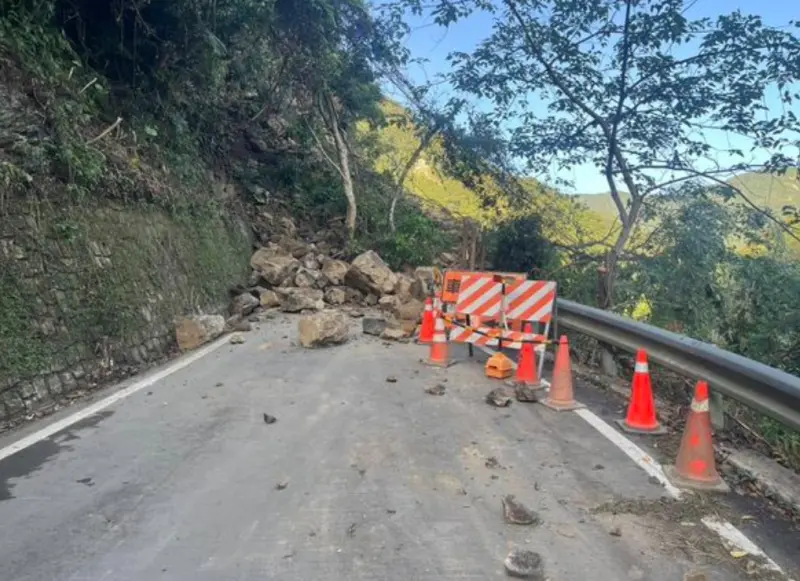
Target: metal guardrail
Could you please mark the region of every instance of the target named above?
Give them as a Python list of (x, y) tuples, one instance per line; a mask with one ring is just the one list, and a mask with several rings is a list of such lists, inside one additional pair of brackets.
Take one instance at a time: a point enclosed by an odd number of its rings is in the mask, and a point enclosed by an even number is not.
[(568, 328), (624, 350), (634, 352), (641, 348), (646, 349), (649, 359), (683, 375), (708, 381), (711, 388), (796, 430), (800, 430), (800, 378), (700, 341), (632, 320), (610, 312), (562, 299), (557, 299), (557, 325)]

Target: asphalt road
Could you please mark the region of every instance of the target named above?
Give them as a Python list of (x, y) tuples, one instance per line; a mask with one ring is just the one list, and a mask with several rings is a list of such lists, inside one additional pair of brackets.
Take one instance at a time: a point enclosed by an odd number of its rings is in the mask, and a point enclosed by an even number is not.
[[(359, 336), (345, 346), (309, 351), (293, 346), (295, 319), (278, 319), (251, 333), (244, 345), (227, 345), (187, 367), (55, 435), (0, 461), (0, 577), (3, 581), (310, 580), (504, 579), (503, 561), (512, 546), (540, 552), (550, 581), (680, 581), (687, 572), (700, 569), (713, 581), (749, 579), (712, 534), (696, 524), (702, 513), (661, 500), (664, 489), (577, 415), (515, 402), (510, 408), (494, 409), (482, 401), (491, 384), (476, 362), (462, 362), (444, 371), (419, 364), (425, 348)], [(504, 523), (500, 498), (510, 493), (540, 515), (541, 524), (531, 527)], [(444, 397), (426, 395), (423, 388), (442, 382), (447, 387)], [(0, 448), (20, 437), (20, 432), (0, 439)], [(278, 417), (275, 424), (264, 423), (264, 412)]]

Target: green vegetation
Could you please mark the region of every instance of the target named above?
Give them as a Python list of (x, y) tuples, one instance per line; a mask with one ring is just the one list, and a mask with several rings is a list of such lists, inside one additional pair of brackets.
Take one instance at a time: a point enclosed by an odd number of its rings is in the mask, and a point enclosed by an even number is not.
[[(788, 88), (800, 81), (800, 41), (792, 24), (772, 29), (758, 17), (735, 12), (714, 18), (691, 19), (684, 1), (648, 2), (605, 0), (599, 2), (502, 0), (494, 3), (404, 0), (402, 6), (445, 29), (466, 18), (481, 18), (488, 32), (472, 51), (450, 53), (451, 70), (430, 83), (454, 87), (453, 100), (481, 101), (487, 116), (471, 111), (474, 130), (495, 137), (493, 143), (515, 158), (528, 171), (550, 176), (553, 167), (567, 169), (594, 165), (607, 182), (608, 195), (574, 197), (584, 208), (582, 212), (550, 192), (538, 191), (525, 203), (538, 222), (528, 222), (528, 230), (541, 230), (557, 252), (540, 254), (519, 229), (502, 227), (504, 244), (516, 239), (544, 264), (544, 274), (558, 280), (561, 294), (648, 320), (796, 373), (800, 362), (797, 329), (798, 255), (800, 232), (796, 209), (800, 200), (796, 168), (799, 94)], [(783, 455), (797, 460), (799, 436), (764, 429)], [(714, 147), (707, 135), (735, 135), (737, 143)], [(532, 257), (524, 254), (500, 263), (528, 269)], [(510, 220), (530, 220), (523, 214), (512, 213)], [(769, 104), (772, 94), (781, 95), (781, 102)]]
[[(795, 373), (800, 369), (797, 308), (800, 186), (793, 160), (798, 118), (790, 109), (798, 96), (786, 91), (782, 110), (763, 110), (764, 95), (800, 80), (799, 41), (789, 28), (769, 28), (757, 18), (735, 13), (715, 19), (687, 19), (682, 1), (529, 2), (502, 0), (499, 12), (484, 2), (396, 0), (371, 11), (367, 0), (243, 0), (191, 1), (0, 0), (0, 297), (0, 377), (20, 379), (87, 356), (99, 345), (137, 342), (179, 313), (223, 303), (227, 286), (243, 281), (251, 242), (246, 218), (266, 211), (287, 213), (349, 255), (374, 247), (395, 269), (434, 262), (455, 244), (466, 223), (480, 230), (486, 265), (558, 280), (561, 294), (672, 328)], [(445, 103), (435, 103), (430, 86), (414, 87), (402, 72), (412, 56), (403, 44), (407, 10), (427, 13), (442, 27), (479, 12), (491, 22), (490, 33), (472, 52), (451, 54), (452, 67), (444, 79), (453, 90)], [(573, 168), (590, 163), (607, 179), (609, 195), (569, 196), (521, 174), (546, 175), (554, 167)], [(715, 152), (700, 134), (708, 127), (742, 136), (765, 156), (755, 161), (731, 146)], [(787, 455), (798, 453), (796, 437), (766, 423), (762, 432)], [(388, 82), (401, 91), (404, 105), (387, 100), (380, 87)], [(708, 159), (742, 160), (709, 171)], [(598, 286), (598, 265), (606, 272)]]

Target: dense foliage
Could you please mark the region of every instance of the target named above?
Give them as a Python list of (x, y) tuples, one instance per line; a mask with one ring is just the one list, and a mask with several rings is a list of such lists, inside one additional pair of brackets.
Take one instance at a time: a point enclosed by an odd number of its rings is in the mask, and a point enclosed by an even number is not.
[[(557, 279), (562, 294), (591, 304), (598, 301), (598, 265), (607, 267), (601, 304), (791, 371), (800, 372), (798, 240), (796, 163), (798, 120), (792, 86), (800, 77), (800, 43), (792, 27), (770, 28), (758, 18), (738, 13), (691, 20), (683, 0), (529, 0), (397, 1), (380, 3), (376, 13), (366, 0), (0, 0), (0, 207), (35, 195), (77, 201), (100, 197), (143, 204), (198, 222), (238, 203), (256, 212), (276, 203), (319, 230), (333, 231), (349, 253), (375, 247), (395, 268), (432, 262), (454, 243), (452, 224), (465, 217), (482, 229), (487, 266)], [(450, 90), (445, 103), (437, 103), (427, 87), (413, 86), (402, 72), (411, 55), (403, 44), (408, 11), (430, 15), (440, 27), (474, 16), (484, 19), (487, 35), (472, 52), (451, 54), (452, 70), (442, 81)], [(605, 216), (523, 175), (572, 168), (591, 163), (609, 184)], [(756, 149), (731, 146), (715, 151), (702, 136), (711, 129), (737, 133)], [(235, 183), (235, 195), (214, 190), (214, 175)], [(386, 83), (405, 96), (402, 106), (383, 98)], [(15, 86), (37, 106), (27, 109), (5, 88)], [(764, 97), (778, 94), (782, 107), (764, 107)]]

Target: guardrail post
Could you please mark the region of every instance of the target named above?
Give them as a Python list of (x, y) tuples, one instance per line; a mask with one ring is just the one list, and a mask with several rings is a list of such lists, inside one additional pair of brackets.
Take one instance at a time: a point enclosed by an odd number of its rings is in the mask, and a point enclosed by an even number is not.
[(725, 418), (724, 397), (720, 392), (712, 388), (709, 393), (710, 415), (711, 423), (715, 430), (722, 431), (725, 429)]

